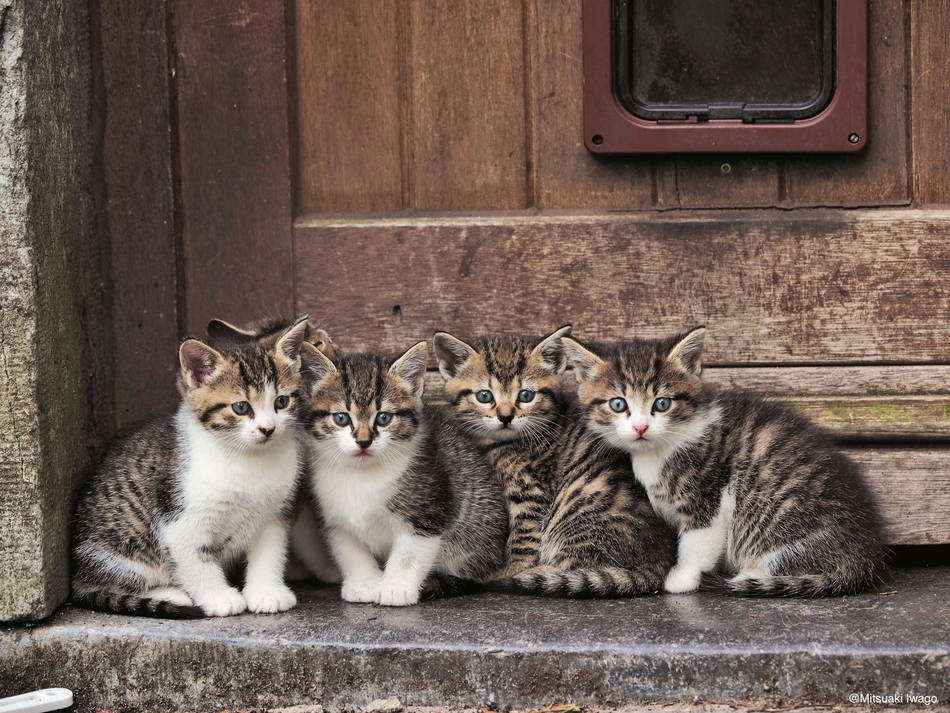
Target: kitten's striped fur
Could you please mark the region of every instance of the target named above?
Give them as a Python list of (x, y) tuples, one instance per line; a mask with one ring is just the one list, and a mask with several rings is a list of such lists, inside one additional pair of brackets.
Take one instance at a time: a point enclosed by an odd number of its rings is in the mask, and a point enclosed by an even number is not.
[[(74, 517), (72, 599), (78, 605), (102, 611), (181, 618), (237, 614), (247, 608), (259, 612), (272, 612), (292, 607), (296, 599), (282, 579), (290, 514), (297, 483), (305, 462), (297, 442), (296, 416), (301, 403), (297, 390), (300, 380), (299, 352), (306, 326), (299, 322), (266, 347), (256, 342), (212, 348), (194, 339), (181, 343), (179, 389), (183, 402), (176, 413), (154, 419), (114, 443), (81, 492)], [(227, 582), (227, 570), (247, 558), (246, 583), (241, 593)]]
[[(585, 427), (573, 396), (561, 387), (561, 377), (566, 365), (562, 340), (571, 328), (565, 327), (542, 340), (500, 336), (478, 340), (471, 346), (442, 332), (435, 336), (436, 352), (457, 417), (492, 456), (507, 497), (512, 533), (509, 541), (507, 567), (485, 586), (493, 590), (577, 597), (627, 596), (657, 592), (674, 559), (675, 536), (653, 512), (641, 487), (633, 479), (627, 454), (609, 447)], [(493, 400), (480, 403), (476, 395), (483, 391), (491, 392)], [(525, 390), (534, 393), (530, 401), (519, 401), (518, 395)]]
[(739, 391), (718, 392), (701, 381), (704, 327), (662, 340), (635, 340), (587, 348), (572, 340), (563, 340), (580, 378), (579, 396), (594, 431), (614, 446), (629, 451), (637, 479), (646, 486), (653, 507), (679, 531), (678, 563), (664, 582), (667, 592), (691, 591), (722, 574), (729, 577), (718, 585), (737, 594), (765, 596), (817, 596), (856, 593), (872, 585), (886, 571), (882, 519), (860, 471), (818, 427), (785, 407)]
[(335, 363), (318, 353), (313, 378), (317, 382), (309, 402), (311, 414), (305, 427), (312, 437), (311, 483), (316, 507), (325, 523), (330, 547), (343, 575), (341, 594), (344, 600), (406, 606), (468, 580), (485, 580), (502, 565), (507, 522), (503, 500), (489, 464), (475, 446), (432, 406), (423, 406), (422, 397), (427, 356), (426, 342), (420, 342), (395, 361), (377, 354), (343, 354)]

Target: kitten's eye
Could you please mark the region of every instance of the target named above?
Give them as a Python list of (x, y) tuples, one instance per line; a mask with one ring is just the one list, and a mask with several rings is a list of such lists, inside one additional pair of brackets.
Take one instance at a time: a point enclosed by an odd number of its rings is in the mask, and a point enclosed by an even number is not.
[(393, 418), (393, 414), (386, 412), (381, 412), (377, 414), (375, 421), (378, 426), (384, 427), (388, 425), (392, 422)]
[(240, 401), (232, 404), (232, 410), (238, 415), (245, 415), (249, 413), (251, 408), (249, 403), (245, 401)]
[(346, 413), (343, 412), (333, 413), (332, 418), (333, 422), (338, 426), (343, 427), (349, 425), (351, 422), (350, 416)]
[(609, 406), (611, 410), (617, 413), (623, 412), (627, 410), (627, 402), (622, 398), (614, 398), (609, 401)]
[(476, 400), (481, 403), (485, 404), (492, 403), (494, 400), (492, 392), (488, 390), (479, 390), (475, 395)]
[(663, 397), (656, 399), (653, 405), (653, 410), (657, 412), (666, 412), (671, 408), (672, 404), (672, 400), (670, 398)]
[(532, 401), (535, 397), (535, 392), (527, 389), (520, 391), (518, 395), (518, 401), (522, 403), (527, 403)]
[(287, 408), (290, 402), (290, 397), (286, 395), (282, 395), (277, 397), (274, 404), (276, 410), (281, 410)]

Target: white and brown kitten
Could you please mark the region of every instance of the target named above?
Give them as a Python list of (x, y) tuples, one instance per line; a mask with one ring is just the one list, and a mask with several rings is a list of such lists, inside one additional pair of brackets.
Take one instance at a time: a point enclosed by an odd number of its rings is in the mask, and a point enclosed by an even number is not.
[(435, 350), (457, 420), (491, 458), (508, 503), (511, 533), (508, 540), (506, 568), (484, 586), (497, 591), (576, 597), (612, 597), (656, 593), (675, 558), (675, 536), (652, 509), (642, 487), (634, 480), (627, 453), (609, 446), (585, 426), (574, 395), (560, 384), (567, 361), (562, 339), (571, 331), (569, 325), (542, 339), (507, 336), (481, 338), (470, 345), (446, 333), (434, 335)]
[[(183, 402), (176, 413), (153, 419), (114, 443), (82, 491), (74, 516), (72, 598), (79, 606), (111, 612), (183, 618), (283, 611), (295, 605), (295, 596), (283, 581), (290, 518), (298, 481), (307, 462), (296, 418), (301, 405), (299, 352), (306, 332), (306, 321), (299, 321), (266, 345), (255, 341), (213, 348), (193, 338), (183, 342), (179, 351), (180, 369), (178, 387)], [(228, 573), (246, 561), (245, 587), (240, 591), (229, 584)]]
[(580, 398), (592, 430), (613, 445), (630, 453), (635, 476), (645, 487), (655, 510), (680, 532), (677, 564), (665, 579), (665, 590), (675, 593), (693, 591), (719, 574), (729, 577), (717, 585), (737, 594), (761, 596), (818, 596), (856, 593), (874, 584), (885, 571), (886, 550), (880, 513), (859, 468), (835, 447), (822, 429), (778, 403), (737, 391), (717, 391), (702, 381), (702, 351), (706, 330), (701, 327), (684, 334), (661, 340), (636, 339), (612, 344), (583, 346), (570, 338), (563, 341), (578, 373)]
[(314, 376), (318, 382), (309, 401), (311, 414), (305, 427), (312, 437), (311, 478), (316, 510), (325, 525), (330, 548), (342, 572), (342, 599), (394, 606), (409, 605), (452, 586), (451, 581), (484, 580), (502, 565), (508, 522), (500, 490), (487, 460), (442, 414), (422, 401), (427, 355), (426, 342), (420, 342), (394, 361), (376, 354), (344, 354), (335, 363), (315, 351)]

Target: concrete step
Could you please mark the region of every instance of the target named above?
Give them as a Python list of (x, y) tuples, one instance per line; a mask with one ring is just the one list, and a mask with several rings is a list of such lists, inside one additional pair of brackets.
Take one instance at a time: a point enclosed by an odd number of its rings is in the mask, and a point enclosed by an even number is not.
[(768, 705), (807, 704), (878, 706), (890, 699), (903, 710), (950, 704), (950, 566), (899, 570), (887, 586), (859, 596), (818, 600), (750, 600), (709, 593), (601, 601), (573, 601), (488, 594), (437, 601), (402, 609), (343, 603), (336, 588), (310, 585), (298, 588), (300, 605), (288, 613), (181, 622), (97, 614), (67, 606), (41, 625), (0, 626), (0, 696), (48, 687), (72, 689), (79, 710), (198, 711), (319, 704), (329, 711), (359, 709), (375, 699), (397, 698), (405, 705), (510, 709), (540, 708), (552, 702), (613, 706), (642, 702), (728, 701)]

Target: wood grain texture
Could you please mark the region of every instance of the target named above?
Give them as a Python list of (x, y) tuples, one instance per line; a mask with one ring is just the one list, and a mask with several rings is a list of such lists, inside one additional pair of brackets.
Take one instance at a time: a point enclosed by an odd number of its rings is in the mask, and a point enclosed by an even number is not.
[(527, 207), (527, 158), (524, 86), (523, 9), (521, 0), (501, 0), (489, 3), (434, 3), (429, 0), (412, 0), (409, 4), (410, 31), (409, 66), (412, 164), (410, 170), (412, 208), (419, 210), (521, 209)]
[(590, 217), (376, 221), (299, 221), (296, 228), (297, 311), (329, 315), (350, 348), (382, 347), (396, 351), (442, 328), (463, 337), (499, 331), (538, 333), (572, 322), (579, 337), (659, 336), (705, 323), (710, 329), (706, 356), (710, 365), (946, 363), (950, 347), (950, 286), (945, 278), (950, 265), (948, 211), (819, 211)]
[[(783, 165), (782, 160), (774, 156), (738, 155), (717, 154), (713, 155), (685, 155), (665, 160), (667, 180), (658, 181), (657, 203), (664, 207), (697, 208), (709, 207), (774, 206), (781, 202), (780, 175)], [(672, 171), (672, 181), (668, 175)]]
[(946, 144), (948, 121), (950, 114), (950, 64), (947, 60), (947, 38), (950, 34), (950, 2), (946, 0), (914, 0), (910, 2), (912, 45), (911, 78), (913, 102), (911, 109), (911, 120), (913, 143), (913, 180), (915, 200), (920, 203), (950, 203), (950, 156)]
[(171, 408), (178, 401), (175, 386), (179, 332), (176, 299), (176, 243), (173, 194), (170, 106), (169, 48), (165, 30), (165, 2), (157, 1), (134, 6), (115, 0), (101, 0), (94, 6), (96, 14), (100, 139), (100, 228), (105, 247), (107, 312), (111, 330), (110, 376), (114, 386), (115, 427), (122, 428), (156, 410)]
[[(908, 176), (908, 110), (906, 86), (909, 80), (904, 24), (906, 1), (913, 6), (917, 0), (869, 0), (868, 14), (868, 120), (869, 142), (863, 151), (851, 154), (789, 156), (787, 166), (787, 201), (792, 204), (823, 205), (874, 205), (908, 203), (911, 197)], [(918, 35), (916, 41), (923, 39), (923, 35)]]
[(177, 52), (179, 144), (180, 148), (182, 257), (185, 301), (185, 327), (190, 334), (202, 334), (209, 319), (219, 316), (237, 324), (293, 311), (288, 94), (286, 75), (286, 23), (284, 3), (279, 0), (261, 0), (250, 7), (222, 0), (203, 0), (197, 3), (175, 0), (173, 23)]
[(617, 209), (647, 209), (654, 203), (652, 158), (634, 156), (598, 157), (586, 150), (583, 139), (582, 4), (573, 0), (535, 0), (536, 16), (535, 31), (529, 34), (529, 50), (532, 54), (536, 91), (530, 111), (534, 111), (536, 130), (535, 195), (536, 207), (543, 209), (604, 208)]
[(402, 100), (404, 92), (399, 41), (396, 0), (370, 0), (353, 3), (310, 2), (297, 2), (296, 43), (297, 47), (300, 209), (304, 212), (357, 212), (394, 211), (404, 208), (402, 144), (405, 118)]

